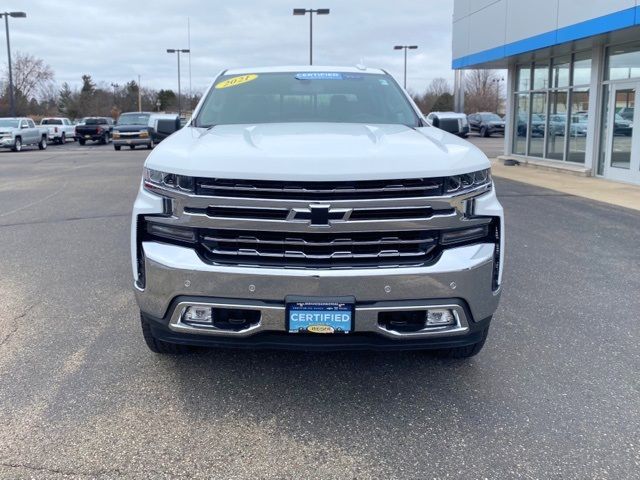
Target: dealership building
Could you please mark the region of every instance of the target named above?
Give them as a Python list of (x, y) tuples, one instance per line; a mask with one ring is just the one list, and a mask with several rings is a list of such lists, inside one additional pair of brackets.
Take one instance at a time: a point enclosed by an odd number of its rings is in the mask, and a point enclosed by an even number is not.
[(466, 69), (508, 69), (506, 80), (507, 101), (506, 105), (505, 156), (524, 162), (640, 185), (640, 114), (635, 109), (636, 96), (640, 94), (640, 0), (455, 0), (453, 26), (453, 68), (462, 71)]

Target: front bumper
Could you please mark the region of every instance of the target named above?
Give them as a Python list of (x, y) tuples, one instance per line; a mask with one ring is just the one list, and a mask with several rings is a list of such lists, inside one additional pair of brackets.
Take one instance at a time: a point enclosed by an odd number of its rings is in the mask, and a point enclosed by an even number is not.
[[(258, 348), (297, 348), (331, 350), (340, 349), (401, 349), (440, 348), (469, 345), (478, 341), (498, 305), (500, 290), (492, 291), (494, 244), (484, 244), (462, 247), (445, 251), (436, 266), (382, 270), (350, 270), (346, 271), (296, 270), (212, 266), (201, 261), (195, 252), (189, 248), (144, 241), (146, 283), (144, 289), (135, 287), (136, 297), (143, 315), (152, 325), (156, 337), (169, 342), (208, 346), (224, 346)], [(306, 335), (286, 333), (285, 298), (289, 295), (316, 297), (354, 296), (356, 300), (353, 333), (343, 336), (322, 336), (319, 340)], [(205, 305), (218, 308), (237, 308), (260, 311), (260, 321), (243, 330), (237, 331), (190, 325), (182, 322), (182, 314), (189, 305)], [(430, 309), (447, 308), (454, 312), (456, 324), (445, 327), (403, 332), (387, 329), (379, 320), (379, 313)]]
[(130, 138), (122, 137), (118, 139), (113, 138), (113, 142), (114, 146), (127, 146), (132, 145), (136, 146), (141, 145), (145, 145), (145, 146), (150, 144), (151, 140), (150, 138)]
[(9, 148), (14, 146), (15, 142), (15, 138), (11, 137), (7, 137), (3, 138), (0, 138), (0, 147)]
[[(225, 343), (260, 346), (276, 343), (290, 345), (307, 342), (299, 335), (286, 333), (285, 300), (286, 296), (327, 297), (355, 297), (355, 316), (353, 332), (342, 339), (322, 340), (324, 347), (332, 342), (365, 345), (412, 345), (416, 348), (455, 342), (451, 346), (473, 343), (479, 327), (493, 315), (498, 305), (501, 289), (494, 289), (496, 243), (482, 243), (445, 249), (433, 265), (413, 267), (328, 269), (256, 267), (217, 265), (204, 262), (194, 249), (156, 241), (137, 242), (137, 220), (140, 215), (155, 214), (163, 211), (163, 198), (141, 188), (133, 211), (131, 245), (133, 274), (136, 279), (138, 251), (144, 254), (144, 287), (135, 282), (135, 295), (143, 317), (149, 319), (158, 338), (173, 342), (203, 345), (217, 345)], [(260, 310), (260, 321), (245, 330), (235, 331), (190, 326), (181, 322), (181, 314), (186, 305), (195, 303), (230, 308)], [(383, 311), (421, 310), (445, 306), (455, 312), (457, 324), (438, 330), (433, 329), (399, 333), (387, 330), (378, 323), (378, 314)], [(500, 218), (502, 232), (502, 208), (492, 190), (473, 199), (476, 214)], [(498, 284), (501, 285), (504, 238), (502, 233), (500, 240), (500, 257)]]

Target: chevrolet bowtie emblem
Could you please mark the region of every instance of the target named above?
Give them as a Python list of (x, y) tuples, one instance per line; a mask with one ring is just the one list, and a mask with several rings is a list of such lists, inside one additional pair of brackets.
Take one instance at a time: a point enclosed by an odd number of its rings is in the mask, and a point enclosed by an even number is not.
[(327, 204), (312, 204), (307, 208), (296, 208), (292, 209), (287, 219), (288, 221), (299, 222), (306, 222), (312, 227), (329, 227), (333, 221), (347, 221), (351, 215), (352, 209), (346, 208), (331, 208), (331, 206)]

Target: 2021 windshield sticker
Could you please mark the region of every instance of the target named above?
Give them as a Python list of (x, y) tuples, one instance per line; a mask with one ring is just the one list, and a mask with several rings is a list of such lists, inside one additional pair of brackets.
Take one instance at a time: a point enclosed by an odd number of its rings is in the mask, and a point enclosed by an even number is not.
[(258, 78), (258, 74), (247, 74), (249, 75), (244, 75), (231, 78), (223, 81), (215, 85), (215, 89), (221, 89), (225, 88), (234, 87), (254, 80)]

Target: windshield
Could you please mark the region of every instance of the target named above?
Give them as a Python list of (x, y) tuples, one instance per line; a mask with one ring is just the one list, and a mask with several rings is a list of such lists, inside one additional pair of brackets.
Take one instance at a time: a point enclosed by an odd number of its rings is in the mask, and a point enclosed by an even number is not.
[(496, 114), (485, 114), (484, 113), (483, 118), (485, 121), (497, 121), (501, 122), (502, 120), (502, 118)]
[(61, 125), (63, 124), (62, 120), (58, 119), (44, 119), (41, 121), (41, 125)]
[(194, 123), (198, 128), (224, 124), (253, 124), (257, 123), (306, 122), (357, 123), (419, 125), (419, 119), (395, 81), (388, 75), (378, 74), (328, 72), (288, 72), (244, 75), (229, 75), (218, 78), (215, 85), (210, 91)]
[(96, 118), (89, 118), (85, 120), (85, 125), (96, 125), (105, 124), (108, 122), (104, 119)]
[(19, 120), (13, 119), (0, 119), (0, 127), (18, 128), (19, 122)]
[(146, 114), (139, 114), (135, 113), (133, 114), (124, 114), (119, 117), (117, 124), (120, 125), (148, 125), (150, 115)]

